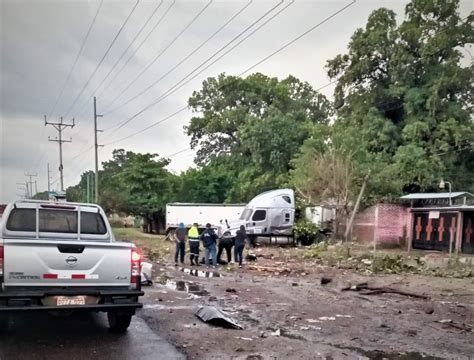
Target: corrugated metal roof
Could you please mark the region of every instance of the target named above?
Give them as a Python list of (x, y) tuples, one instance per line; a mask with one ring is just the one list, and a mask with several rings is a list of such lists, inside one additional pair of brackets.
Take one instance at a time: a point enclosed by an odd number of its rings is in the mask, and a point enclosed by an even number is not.
[(416, 200), (437, 199), (445, 199), (462, 197), (466, 196), (468, 197), (472, 197), (473, 195), (471, 193), (467, 192), (444, 192), (442, 193), (415, 193), (402, 196), (401, 199), (410, 200)]

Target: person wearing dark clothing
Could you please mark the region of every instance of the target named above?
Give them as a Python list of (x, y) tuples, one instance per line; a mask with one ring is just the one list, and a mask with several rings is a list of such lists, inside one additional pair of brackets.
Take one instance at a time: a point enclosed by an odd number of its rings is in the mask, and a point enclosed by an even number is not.
[(238, 261), (240, 268), (242, 265), (243, 255), (243, 251), (245, 246), (246, 239), (248, 242), (248, 237), (246, 233), (245, 228), (242, 224), (239, 230), (237, 230), (235, 238), (234, 259), (237, 264)]
[(175, 264), (177, 267), (178, 263), (178, 255), (181, 262), (179, 263), (184, 264), (185, 251), (186, 237), (186, 229), (184, 225), (184, 223), (180, 223), (178, 227), (175, 231), (176, 250), (175, 255)]
[(232, 248), (234, 245), (234, 240), (231, 238), (221, 238), (219, 241), (218, 248), (217, 261), (220, 265), (221, 261), (221, 256), (223, 252), (224, 248), (226, 250), (227, 258), (227, 263), (230, 263), (232, 258), (231, 253), (232, 255)]
[(213, 266), (214, 268), (217, 263), (217, 254), (216, 245), (218, 237), (214, 230), (211, 228), (211, 224), (207, 223), (205, 231), (199, 236), (204, 245), (205, 249), (205, 261), (206, 267), (209, 267), (209, 256), (212, 256)]
[(199, 266), (199, 250), (200, 240), (199, 235), (198, 224), (194, 223), (192, 227), (190, 228), (188, 232), (188, 236), (190, 251), (190, 265), (192, 266), (194, 265)]

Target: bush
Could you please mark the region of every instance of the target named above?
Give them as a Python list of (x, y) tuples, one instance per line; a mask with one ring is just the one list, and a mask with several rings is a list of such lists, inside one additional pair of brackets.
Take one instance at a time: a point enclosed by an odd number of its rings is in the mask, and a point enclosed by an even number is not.
[(311, 245), (319, 240), (320, 236), (319, 230), (317, 226), (308, 220), (306, 219), (301, 219), (294, 225), (294, 233), (296, 241), (300, 243), (305, 246)]

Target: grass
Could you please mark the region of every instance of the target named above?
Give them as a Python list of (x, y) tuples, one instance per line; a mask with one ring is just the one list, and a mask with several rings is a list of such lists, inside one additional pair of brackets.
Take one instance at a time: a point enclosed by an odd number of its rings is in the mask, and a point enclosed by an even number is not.
[(171, 254), (174, 250), (174, 245), (171, 241), (165, 240), (165, 236), (153, 234), (143, 233), (139, 228), (113, 228), (114, 234), (117, 240), (122, 241), (133, 242), (151, 261), (157, 261), (165, 259), (169, 259)]

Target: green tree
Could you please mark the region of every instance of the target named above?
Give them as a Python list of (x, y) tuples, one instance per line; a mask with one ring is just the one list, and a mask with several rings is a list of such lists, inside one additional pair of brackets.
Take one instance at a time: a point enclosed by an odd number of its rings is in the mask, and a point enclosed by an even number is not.
[(33, 199), (38, 200), (49, 200), (49, 196), (48, 191), (37, 192), (33, 197)]
[(328, 76), (337, 80), (335, 95), (338, 109), (332, 140), (348, 149), (354, 149), (357, 154), (357, 172), (359, 179), (370, 167), (374, 175), (371, 181), (370, 192), (374, 198), (397, 196), (403, 192), (433, 190), (441, 177), (450, 179), (457, 189), (473, 190), (474, 160), (474, 126), (470, 117), (472, 104), (473, 65), (461, 66), (462, 54), (460, 49), (473, 41), (472, 15), (462, 20), (458, 14), (459, 1), (412, 0), (406, 7), (404, 22), (397, 26), (394, 12), (383, 8), (375, 11), (370, 15), (365, 28), (356, 30), (349, 43), (347, 54), (337, 56), (327, 63)]
[(244, 78), (221, 74), (216, 78), (208, 78), (200, 91), (195, 91), (189, 101), (189, 106), (200, 115), (192, 118), (185, 131), (191, 138), (191, 148), (198, 148), (196, 161), (198, 165), (223, 164), (236, 176), (232, 187), (227, 193), (227, 201), (245, 201), (262, 191), (279, 186), (287, 181), (290, 162), (308, 136), (315, 124), (327, 124), (330, 113), (330, 103), (324, 96), (314, 91), (309, 84), (290, 76), (286, 79), (280, 80), (257, 73)]
[(170, 163), (169, 159), (160, 158), (158, 154), (152, 154), (148, 153), (144, 154), (127, 152), (122, 165), (120, 167), (120, 171), (117, 176), (117, 180), (127, 189), (127, 206), (129, 213), (143, 217), (147, 223), (145, 230), (150, 231), (158, 231), (164, 228), (165, 210), (166, 203), (170, 201), (171, 191), (173, 184), (174, 176), (165, 167)]
[(94, 190), (92, 181), (94, 180), (94, 172), (90, 170), (83, 173), (78, 184), (74, 186), (71, 186), (66, 189), (66, 197), (68, 201), (79, 202), (87, 202), (87, 178), (89, 175), (90, 182), (89, 187), (90, 185), (90, 197), (89, 201), (92, 202), (94, 201)]

